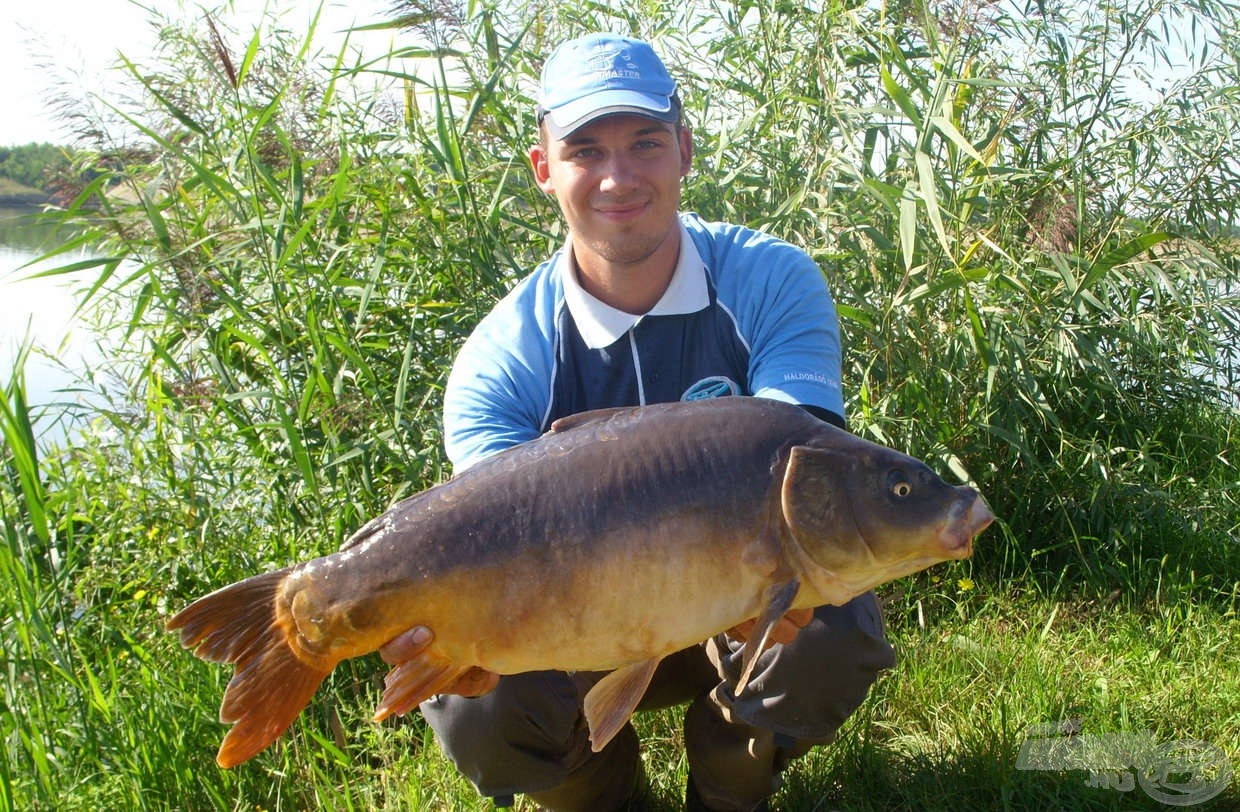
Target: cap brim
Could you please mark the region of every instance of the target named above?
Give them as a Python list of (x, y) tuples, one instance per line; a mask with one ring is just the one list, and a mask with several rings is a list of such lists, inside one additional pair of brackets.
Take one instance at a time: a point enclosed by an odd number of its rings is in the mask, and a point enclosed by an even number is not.
[(553, 139), (561, 140), (583, 126), (604, 116), (620, 114), (634, 114), (669, 123), (675, 123), (678, 117), (676, 106), (669, 97), (653, 96), (632, 91), (606, 91), (597, 93), (550, 110), (546, 110), (543, 121)]

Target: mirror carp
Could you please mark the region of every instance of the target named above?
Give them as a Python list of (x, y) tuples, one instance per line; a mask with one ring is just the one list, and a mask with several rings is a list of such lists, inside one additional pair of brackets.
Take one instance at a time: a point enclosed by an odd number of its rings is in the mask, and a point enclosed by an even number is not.
[(601, 749), (632, 715), (660, 659), (755, 617), (759, 619), (743, 649), (740, 694), (775, 622), (791, 609), (843, 603), (883, 583), (972, 553), (972, 540), (994, 519), (976, 490), (946, 484), (922, 462), (829, 425), (796, 406), (752, 396), (723, 398), (582, 413), (557, 421), (545, 435), (490, 457), (443, 483), (406, 499), (364, 525), (335, 553), (234, 583), (197, 600), (166, 622), (200, 659), (236, 665), (220, 708), (220, 721), (231, 724), (216, 759), (227, 768), (251, 758), (281, 736), (338, 663), (374, 651), (415, 624), (431, 627), (435, 638), (423, 654), (392, 669), (374, 719), (407, 712), (475, 666), (504, 675), (535, 670), (612, 671), (587, 694), (584, 708), (594, 749)]

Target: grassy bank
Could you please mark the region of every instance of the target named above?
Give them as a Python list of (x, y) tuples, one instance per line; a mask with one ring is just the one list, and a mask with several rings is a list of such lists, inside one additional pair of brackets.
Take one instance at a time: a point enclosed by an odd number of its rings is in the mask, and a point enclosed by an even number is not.
[(48, 199), (47, 193), (37, 189), (7, 178), (0, 177), (0, 206), (16, 206), (35, 205), (45, 203)]

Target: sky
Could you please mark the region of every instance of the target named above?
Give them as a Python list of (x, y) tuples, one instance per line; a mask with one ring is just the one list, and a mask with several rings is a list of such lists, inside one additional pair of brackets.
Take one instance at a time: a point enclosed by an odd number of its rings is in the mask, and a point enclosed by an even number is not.
[[(0, 4), (0, 100), (0, 147), (42, 141), (65, 144), (70, 135), (59, 128), (49, 110), (48, 99), (68, 78), (106, 99), (123, 80), (115, 66), (120, 53), (139, 64), (147, 59), (156, 40), (145, 8), (128, 0), (3, 0)], [(298, 22), (310, 19), (319, 0), (218, 0), (209, 0), (201, 5), (226, 8), (220, 21), (248, 34), (267, 6), (280, 8), (296, 31)], [(323, 21), (318, 29), (326, 39), (350, 26), (383, 19), (389, 4), (386, 0), (324, 0)], [(145, 0), (144, 5), (177, 18), (201, 17), (200, 4), (165, 0)], [(384, 48), (391, 39), (390, 32), (354, 36), (368, 47)]]
[(114, 0), (95, 3), (58, 0), (44, 0), (44, 2), (10, 2), (0, 5), (0, 76), (6, 77), (0, 88), (0, 145), (13, 145), (36, 141), (56, 140), (56, 128), (44, 108), (44, 95), (48, 89), (47, 77), (34, 64), (41, 59), (40, 54), (55, 50), (73, 65), (102, 67), (109, 51), (100, 37), (91, 37), (91, 31), (108, 31), (107, 41), (128, 31), (131, 43), (139, 38), (132, 32), (139, 25), (136, 7)]

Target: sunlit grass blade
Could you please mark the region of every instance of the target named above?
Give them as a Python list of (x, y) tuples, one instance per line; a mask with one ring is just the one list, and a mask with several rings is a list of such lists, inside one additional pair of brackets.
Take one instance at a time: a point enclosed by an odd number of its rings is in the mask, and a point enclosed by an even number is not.
[(39, 463), (39, 451), (27, 402), (24, 375), (25, 360), (30, 348), (26, 345), (22, 347), (15, 359), (10, 379), (0, 391), (0, 434), (4, 438), (6, 451), (3, 461), (15, 477), (20, 489), (20, 515), (27, 521), (36, 537), (45, 545), (50, 541), (50, 529), (47, 512), (47, 501)]

